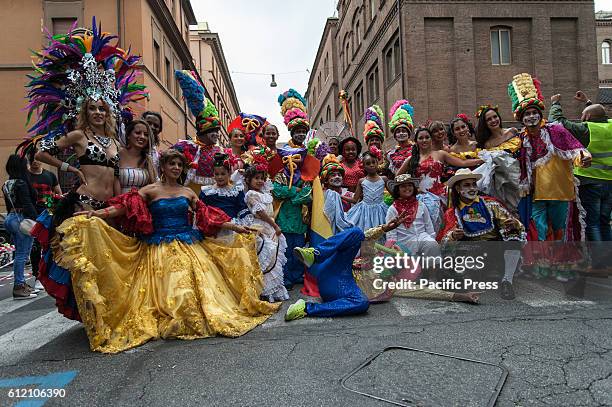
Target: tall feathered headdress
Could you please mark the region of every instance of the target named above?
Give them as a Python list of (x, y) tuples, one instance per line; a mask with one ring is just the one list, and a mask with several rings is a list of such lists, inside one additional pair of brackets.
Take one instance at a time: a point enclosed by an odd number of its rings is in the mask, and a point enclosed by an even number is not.
[(383, 112), (381, 108), (377, 105), (373, 105), (366, 110), (365, 115), (365, 123), (363, 135), (366, 145), (372, 137), (378, 137), (383, 143), (385, 136), (383, 131), (383, 127), (382, 120)]
[(306, 112), (306, 101), (299, 92), (293, 89), (290, 89), (278, 96), (278, 102), (281, 107), (281, 114), (284, 118), (284, 122), (290, 132), (296, 127), (301, 126), (305, 127), (309, 129), (310, 125), (308, 120), (308, 116)]
[(17, 147), (24, 153), (42, 137), (54, 138), (72, 130), (81, 107), (89, 99), (105, 101), (116, 118), (119, 126), (124, 121), (131, 120), (132, 114), (129, 104), (147, 97), (145, 86), (137, 83), (139, 56), (130, 55), (130, 50), (126, 51), (110, 43), (118, 37), (103, 32), (97, 24), (94, 16), (91, 29), (77, 28), (74, 24), (68, 34), (52, 36), (47, 30), (48, 45), (33, 55), (38, 59), (34, 64), (35, 73), (27, 75), (30, 81), (26, 86), (29, 101), (26, 107), (28, 114), (28, 126), (32, 118), (36, 113), (36, 122), (27, 130), (31, 138)]
[(191, 112), (196, 118), (196, 124), (198, 132), (204, 132), (210, 129), (219, 128), (221, 124), (218, 111), (214, 104), (205, 96), (205, 89), (194, 73), (188, 70), (176, 70), (175, 75), (182, 90), (183, 96)]
[(389, 111), (390, 122), (389, 120), (389, 127), (393, 133), (397, 127), (401, 126), (405, 126), (412, 130), (414, 126), (412, 117), (414, 114), (414, 109), (407, 100), (397, 100)]
[(527, 73), (522, 73), (514, 76), (512, 81), (508, 86), (508, 94), (512, 103), (512, 107), (515, 119), (520, 121), (523, 113), (528, 107), (534, 107), (543, 112), (545, 109), (544, 99), (541, 92), (540, 81), (532, 77)]

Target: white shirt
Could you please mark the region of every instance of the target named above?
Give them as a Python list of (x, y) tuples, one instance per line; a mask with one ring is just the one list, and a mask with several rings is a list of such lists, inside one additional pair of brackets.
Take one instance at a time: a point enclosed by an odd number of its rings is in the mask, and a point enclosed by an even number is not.
[[(436, 234), (427, 207), (419, 201), (416, 216), (410, 228), (407, 228), (403, 223), (395, 229), (387, 233), (387, 239), (396, 241), (402, 243), (406, 243), (420, 241), (435, 241)], [(400, 215), (399, 214), (396, 208), (392, 205), (388, 209), (386, 217), (386, 223)]]

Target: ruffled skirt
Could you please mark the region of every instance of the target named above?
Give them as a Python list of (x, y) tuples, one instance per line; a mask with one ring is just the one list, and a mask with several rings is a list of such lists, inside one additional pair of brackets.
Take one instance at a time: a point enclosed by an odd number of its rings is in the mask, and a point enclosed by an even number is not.
[(288, 293), (284, 285), (284, 277), (283, 268), (287, 261), (285, 254), (287, 243), (283, 234), (274, 239), (265, 235), (263, 236), (257, 235), (258, 260), (263, 274), (263, 290), (260, 296), (270, 302), (281, 301), (289, 299)]
[(255, 249), (254, 236), (237, 235), (232, 245), (223, 245), (210, 239), (191, 244), (176, 240), (158, 245), (145, 243), (135, 238), (126, 236), (99, 219), (80, 216), (66, 220), (57, 230), (63, 237), (54, 253), (55, 261), (61, 266), (69, 270), (78, 308), (88, 336), (92, 350), (108, 353), (119, 352), (158, 338), (194, 339), (220, 335), (235, 337), (245, 334), (263, 322), (278, 309), (278, 305), (259, 300), (263, 284)]
[(365, 231), (371, 228), (379, 226), (385, 223), (388, 206), (383, 203), (381, 198), (381, 203), (369, 204), (362, 201), (353, 206), (347, 213), (347, 219), (354, 225), (363, 231)]

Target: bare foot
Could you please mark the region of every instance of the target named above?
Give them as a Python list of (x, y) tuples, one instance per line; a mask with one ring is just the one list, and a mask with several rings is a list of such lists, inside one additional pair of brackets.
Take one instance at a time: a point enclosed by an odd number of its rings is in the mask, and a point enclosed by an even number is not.
[(464, 302), (474, 304), (479, 304), (479, 299), (481, 292), (469, 292), (465, 293), (454, 293), (453, 297), (453, 301), (460, 302)]

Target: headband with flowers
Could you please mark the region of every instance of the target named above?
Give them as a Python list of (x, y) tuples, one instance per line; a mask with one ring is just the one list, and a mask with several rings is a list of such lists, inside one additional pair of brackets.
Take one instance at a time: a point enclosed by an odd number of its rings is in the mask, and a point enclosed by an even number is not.
[(479, 119), (482, 113), (487, 110), (493, 110), (497, 113), (499, 113), (499, 107), (498, 105), (494, 105), (489, 104), (480, 106), (475, 114), (475, 116), (478, 120)]

